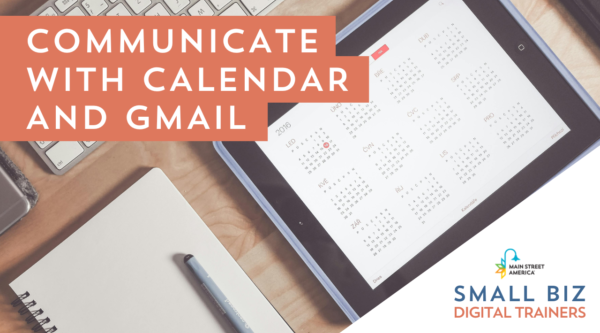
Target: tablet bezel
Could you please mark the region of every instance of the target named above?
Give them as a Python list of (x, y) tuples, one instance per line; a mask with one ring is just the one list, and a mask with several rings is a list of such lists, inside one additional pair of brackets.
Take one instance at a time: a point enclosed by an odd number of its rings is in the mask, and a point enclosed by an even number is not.
[[(258, 146), (255, 142), (224, 142), (223, 146), (282, 220), (334, 286), (358, 315), (362, 316), (407, 284), (533, 193), (579, 156), (600, 138), (600, 121), (581, 97), (499, 0), (465, 0), (468, 6), (568, 126), (571, 131), (475, 208), (380, 285), (373, 290), (360, 274)], [(426, 2), (422, 0), (397, 0), (392, 2), (340, 42), (337, 47), (337, 55), (359, 55)], [(288, 111), (296, 104), (270, 104), (269, 109), (269, 126)], [(525, 52), (518, 49), (520, 44), (526, 45)]]

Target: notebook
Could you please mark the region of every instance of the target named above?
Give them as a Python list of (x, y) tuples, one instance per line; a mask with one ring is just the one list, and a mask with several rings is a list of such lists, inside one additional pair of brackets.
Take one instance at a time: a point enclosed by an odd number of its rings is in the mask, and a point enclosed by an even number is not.
[(193, 254), (217, 283), (255, 333), (274, 333), (293, 332), (160, 169), (153, 169), (65, 241), (9, 285), (22, 298), (21, 313), (29, 317), (30, 322), (36, 322), (40, 331), (65, 333), (176, 332), (234, 332), (215, 309), (202, 291), (200, 285), (182, 261), (185, 254)]

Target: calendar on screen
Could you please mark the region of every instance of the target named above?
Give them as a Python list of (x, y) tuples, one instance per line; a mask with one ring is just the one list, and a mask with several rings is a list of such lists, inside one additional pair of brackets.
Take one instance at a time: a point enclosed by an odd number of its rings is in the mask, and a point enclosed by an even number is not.
[(370, 122), (374, 120), (381, 111), (381, 108), (373, 101), (362, 104), (356, 103), (344, 104), (338, 109), (336, 111), (335, 115), (338, 120), (352, 138), (356, 138), (359, 131)]
[(456, 125), (460, 123), (461, 119), (457, 111), (442, 97), (442, 98), (433, 101), (433, 103), (423, 108), (415, 109), (412, 118), (413, 123), (417, 126), (425, 139), (431, 144), (439, 140), (453, 129)]
[(336, 176), (326, 178), (323, 182), (319, 184), (325, 197), (329, 199), (330, 206), (337, 211), (344, 220), (352, 217), (355, 207), (359, 205), (372, 191), (366, 180), (362, 178), (356, 170), (353, 167), (352, 169), (341, 173)]
[[(567, 133), (568, 127), (462, 1), (447, 0), (442, 2), (429, 2), (365, 51), (362, 55), (370, 58), (370, 101), (366, 103), (298, 104), (269, 127), (269, 140), (258, 145), (369, 285), (375, 289), (437, 238), (470, 212)], [(288, 127), (283, 136), (274, 130), (284, 124)]]
[(362, 241), (364, 248), (368, 250), (371, 255), (375, 257), (387, 249), (391, 248), (394, 243), (399, 240), (398, 234), (402, 228), (400, 221), (387, 209), (383, 209), (369, 218), (365, 219), (356, 219), (351, 225), (352, 229)]
[(448, 191), (432, 173), (428, 173), (428, 174), (403, 188), (399, 191), (401, 202), (407, 205), (417, 221), (422, 224), (426, 223), (428, 215), (434, 212), (450, 197), (450, 193)]
[(460, 77), (456, 82), (456, 86), (466, 99), (475, 109), (481, 106), (485, 102), (487, 101), (488, 97), (501, 81), (499, 74), (492, 69), (488, 63), (484, 63), (465, 75)]
[(377, 143), (372, 142), (367, 145), (363, 150), (371, 161), (373, 161), (375, 167), (381, 175), (387, 179), (400, 171), (403, 166), (405, 161), (413, 152), (413, 150), (410, 145), (399, 133), (396, 133)]
[(469, 41), (462, 30), (453, 22), (430, 35), (426, 33), (427, 41), (422, 45), (430, 54), (433, 59), (442, 70), (469, 49), (467, 46)]
[(529, 112), (519, 103), (510, 107), (505, 110), (490, 114), (491, 119), (489, 119), (490, 129), (494, 131), (498, 138), (507, 149), (512, 147), (531, 133), (533, 133), (535, 120)]
[(295, 139), (287, 144), (292, 146), (290, 150), (297, 157), (298, 162), (309, 175), (316, 171), (338, 153), (340, 148), (334, 140), (321, 127), (301, 139), (297, 141)]
[(491, 153), (475, 138), (473, 138), (468, 140), (465, 144), (459, 146), (445, 158), (446, 163), (451, 167), (453, 172), (457, 178), (462, 184), (466, 184), (475, 178), (477, 174), (477, 169), (481, 167), (485, 162), (490, 160)]
[(425, 76), (424, 72), (409, 58), (383, 72), (383, 70), (377, 77), (381, 83), (385, 86), (387, 91), (392, 98), (398, 103), (405, 101), (409, 96), (415, 92), (415, 87)]

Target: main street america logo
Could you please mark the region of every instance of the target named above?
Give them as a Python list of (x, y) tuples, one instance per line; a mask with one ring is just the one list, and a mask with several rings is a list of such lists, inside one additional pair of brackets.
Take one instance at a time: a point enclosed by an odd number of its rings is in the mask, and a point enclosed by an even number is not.
[[(516, 263), (521, 260), (518, 256), (516, 250), (510, 248), (505, 251), (504, 256), (501, 260), (502, 263), (496, 264), (497, 269), (496, 273), (501, 275), (501, 280), (507, 275), (535, 275), (536, 271), (544, 269), (545, 264), (532, 264)], [(508, 260), (511, 256), (513, 259)]]
[(512, 249), (507, 249), (504, 254), (504, 258), (501, 258), (501, 263), (496, 265), (498, 269), (496, 272), (497, 274), (501, 274), (501, 279), (502, 279), (506, 276), (507, 272), (507, 260), (506, 260), (508, 252), (514, 252), (514, 258), (511, 259), (516, 262), (522, 259), (518, 258), (517, 254), (515, 250), (511, 248)]

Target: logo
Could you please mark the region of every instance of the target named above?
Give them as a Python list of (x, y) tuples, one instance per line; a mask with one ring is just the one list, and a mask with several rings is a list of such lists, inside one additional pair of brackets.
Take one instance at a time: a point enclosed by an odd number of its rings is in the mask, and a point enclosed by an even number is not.
[(496, 272), (497, 274), (501, 274), (501, 279), (503, 279), (507, 274), (507, 255), (510, 251), (514, 252), (514, 257), (512, 260), (516, 262), (522, 259), (518, 258), (517, 254), (515, 250), (511, 248), (512, 249), (507, 249), (504, 254), (504, 258), (501, 258), (501, 263), (496, 265), (498, 269)]
[[(500, 274), (502, 279), (507, 275), (521, 275), (534, 276), (539, 271), (545, 269), (545, 264), (535, 263), (516, 263), (521, 260), (517, 255), (516, 249), (509, 248), (504, 252), (504, 256), (499, 264), (495, 264), (497, 268), (496, 274)], [(509, 262), (509, 257), (512, 257)], [(514, 253), (514, 256), (511, 255)]]

